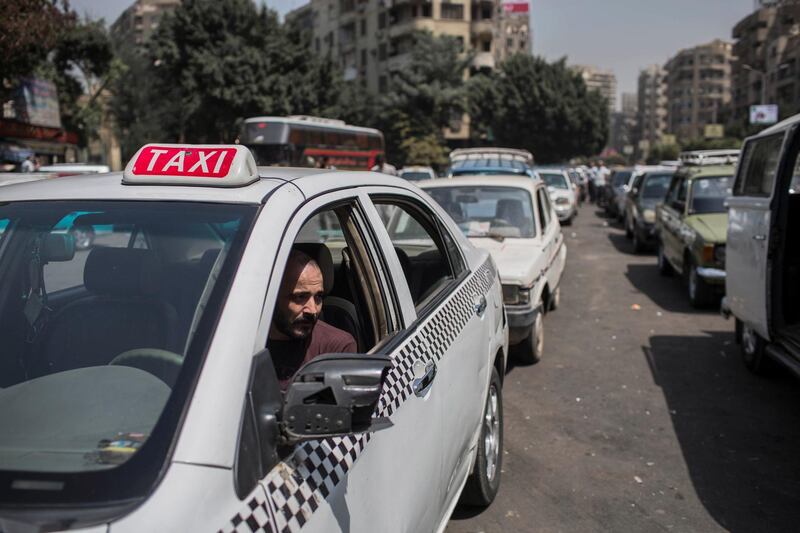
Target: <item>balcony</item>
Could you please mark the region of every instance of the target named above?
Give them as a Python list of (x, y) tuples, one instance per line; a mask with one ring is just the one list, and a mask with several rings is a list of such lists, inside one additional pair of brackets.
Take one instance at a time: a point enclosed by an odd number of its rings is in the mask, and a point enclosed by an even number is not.
[(472, 62), (472, 66), (477, 69), (495, 69), (495, 61), (494, 57), (491, 52), (479, 52), (475, 57)]
[(486, 37), (491, 38), (493, 34), (494, 25), (493, 21), (490, 19), (486, 20), (472, 21), (471, 26), (471, 31), (473, 36), (482, 37)]

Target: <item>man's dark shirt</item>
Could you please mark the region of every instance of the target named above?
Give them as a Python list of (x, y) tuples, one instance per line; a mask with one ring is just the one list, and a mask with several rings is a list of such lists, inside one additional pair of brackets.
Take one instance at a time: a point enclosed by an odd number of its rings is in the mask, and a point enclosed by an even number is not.
[(300, 367), (309, 361), (320, 355), (332, 353), (357, 353), (357, 344), (354, 338), (349, 333), (334, 327), (318, 319), (310, 335), (306, 339), (294, 340), (278, 340), (268, 339), (267, 346), (271, 355), (282, 390), (286, 389), (291, 379)]

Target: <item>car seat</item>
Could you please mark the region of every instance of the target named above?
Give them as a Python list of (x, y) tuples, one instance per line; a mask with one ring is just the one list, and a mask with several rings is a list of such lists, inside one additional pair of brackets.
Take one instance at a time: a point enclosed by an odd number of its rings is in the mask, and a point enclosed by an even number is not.
[(176, 351), (176, 334), (177, 314), (174, 308), (162, 298), (162, 265), (153, 251), (140, 249), (96, 247), (89, 253), (84, 269), (84, 285), (90, 294), (64, 306), (51, 317), (37, 349), (36, 365), (40, 374), (48, 374), (70, 369), (108, 364), (119, 354), (136, 348), (149, 348)]
[(353, 303), (344, 298), (330, 295), (334, 285), (334, 267), (331, 252), (324, 243), (297, 243), (292, 247), (311, 257), (320, 267), (323, 277), (323, 285), (326, 296), (323, 303), (322, 320), (335, 327), (351, 334), (356, 341), (360, 351), (365, 351), (364, 340), (357, 310)]

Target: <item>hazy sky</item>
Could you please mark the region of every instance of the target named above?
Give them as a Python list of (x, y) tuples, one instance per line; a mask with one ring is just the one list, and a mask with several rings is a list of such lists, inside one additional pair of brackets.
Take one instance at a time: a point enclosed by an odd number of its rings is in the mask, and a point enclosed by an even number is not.
[[(752, 11), (754, 0), (531, 0), (531, 11), (534, 53), (553, 60), (566, 55), (570, 63), (586, 64), (613, 70), (618, 78), (619, 92), (635, 92), (638, 70), (653, 63), (662, 64), (679, 50), (719, 38), (731, 41), (731, 31), (735, 23)], [(71, 5), (80, 13), (87, 13), (94, 18), (104, 18), (110, 24), (133, 0), (71, 0)], [(267, 4), (282, 14), (303, 4), (307, 0), (266, 0)]]

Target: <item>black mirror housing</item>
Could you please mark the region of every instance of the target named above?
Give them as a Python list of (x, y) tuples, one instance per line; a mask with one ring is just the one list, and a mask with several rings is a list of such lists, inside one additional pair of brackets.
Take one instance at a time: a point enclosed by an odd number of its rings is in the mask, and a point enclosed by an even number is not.
[(300, 369), (289, 386), (285, 396), (281, 420), (284, 434), (291, 441), (344, 435), (378, 430), (391, 425), (388, 420), (372, 418), (391, 364), (391, 359), (386, 356), (355, 354), (328, 354), (314, 359)]

